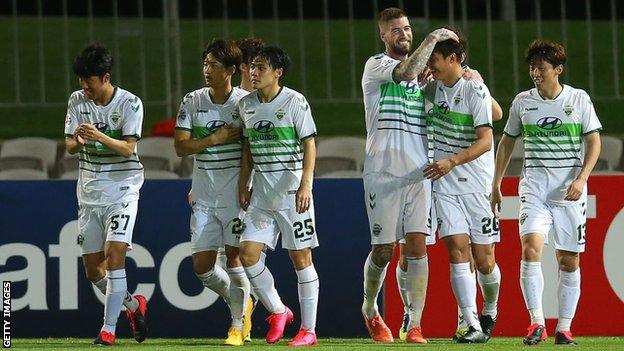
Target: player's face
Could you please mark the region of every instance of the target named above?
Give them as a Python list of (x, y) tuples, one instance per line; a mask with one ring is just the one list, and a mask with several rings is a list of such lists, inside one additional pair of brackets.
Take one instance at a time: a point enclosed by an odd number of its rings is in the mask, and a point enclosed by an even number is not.
[(438, 52), (434, 52), (430, 57), (427, 63), (427, 66), (430, 72), (434, 79), (439, 80), (443, 80), (449, 72), (451, 68), (451, 57), (453, 54), (445, 58), (442, 54)]
[(250, 76), (252, 85), (254, 89), (259, 90), (279, 83), (279, 79), (284, 71), (280, 68), (274, 70), (266, 59), (259, 58), (255, 58), (250, 65)]
[(563, 66), (561, 65), (554, 67), (551, 63), (541, 60), (532, 62), (529, 67), (529, 72), (530, 76), (536, 87), (540, 88), (539, 87), (545, 84), (548, 85), (555, 83), (558, 79), (558, 77), (563, 71)]
[(105, 93), (105, 88), (106, 84), (110, 83), (110, 74), (106, 73), (103, 77), (96, 76), (86, 77), (80, 77), (78, 78), (80, 86), (83, 90), (84, 93), (87, 98), (92, 100), (96, 100), (100, 97)]
[(406, 17), (400, 17), (402, 18), (393, 19), (383, 24), (381, 29), (382, 35), (382, 40), (385, 44), (387, 51), (401, 56), (409, 54), (411, 50), (413, 37), (411, 28), (409, 21)]
[(206, 57), (203, 62), (203, 72), (206, 86), (210, 86), (215, 87), (223, 86), (226, 82), (228, 77), (233, 74), (232, 69), (228, 69), (224, 64), (219, 61), (210, 53)]

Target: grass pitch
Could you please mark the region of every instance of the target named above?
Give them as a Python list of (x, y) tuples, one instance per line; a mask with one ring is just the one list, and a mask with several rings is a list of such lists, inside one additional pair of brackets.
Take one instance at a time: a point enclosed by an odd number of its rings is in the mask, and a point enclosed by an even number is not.
[[(353, 338), (349, 339), (327, 338), (320, 339), (318, 345), (310, 348), (316, 350), (405, 350), (417, 347), (429, 350), (528, 350), (529, 348), (542, 351), (553, 350), (560, 350), (566, 346), (554, 345), (554, 338), (550, 337), (545, 343), (532, 347), (526, 346), (522, 344), (521, 338), (497, 338), (484, 345), (471, 345), (457, 344), (449, 339), (429, 339), (429, 345), (408, 345), (401, 341), (396, 341), (392, 344), (381, 344), (375, 343), (368, 339)], [(149, 339), (140, 345), (131, 339), (118, 339), (114, 349), (162, 350), (205, 350), (234, 348), (222, 345), (222, 339), (198, 339), (187, 338), (183, 339)], [(53, 350), (91, 350), (99, 346), (91, 345), (93, 339), (61, 338), (47, 339), (12, 339), (12, 348), (20, 349)], [(576, 338), (579, 345), (573, 348), (577, 350), (624, 350), (624, 337), (580, 337)], [(266, 350), (287, 349), (286, 343), (290, 339), (285, 339), (276, 345), (268, 345), (261, 339), (255, 339), (250, 343), (239, 349), (256, 350)]]

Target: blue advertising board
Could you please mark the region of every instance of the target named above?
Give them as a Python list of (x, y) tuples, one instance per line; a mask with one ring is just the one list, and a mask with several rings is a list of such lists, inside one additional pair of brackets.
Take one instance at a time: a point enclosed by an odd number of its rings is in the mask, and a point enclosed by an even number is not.
[[(90, 337), (96, 335), (101, 325), (103, 309), (103, 295), (92, 286), (85, 277), (76, 240), (78, 232), (75, 181), (0, 181), (0, 281), (12, 281), (12, 311), (11, 320), (13, 337)], [(215, 294), (204, 289), (193, 273), (189, 245), (189, 222), (190, 210), (186, 202), (186, 195), (190, 186), (190, 180), (147, 180), (142, 188), (138, 216), (133, 236), (134, 248), (129, 254), (126, 265), (129, 291), (145, 294), (149, 298), (148, 317), (150, 335), (154, 337), (224, 337), (229, 325), (229, 313), (226, 306)], [(320, 280), (320, 294), (317, 329), (319, 336), (345, 337), (367, 335), (360, 314), (362, 295), (362, 267), (370, 247), (370, 242), (361, 180), (349, 179), (315, 180), (314, 189), (316, 217), (320, 246), (312, 252)], [(295, 312), (296, 320), (286, 331), (287, 336), (294, 336), (299, 326), (297, 288), (297, 278), (286, 251), (279, 249), (268, 254), (267, 263), (275, 278), (277, 288), (284, 302)], [(268, 314), (260, 305), (254, 315), (253, 337), (263, 337), (267, 329), (263, 320)], [(118, 327), (118, 336), (128, 336), (129, 328), (122, 314)]]

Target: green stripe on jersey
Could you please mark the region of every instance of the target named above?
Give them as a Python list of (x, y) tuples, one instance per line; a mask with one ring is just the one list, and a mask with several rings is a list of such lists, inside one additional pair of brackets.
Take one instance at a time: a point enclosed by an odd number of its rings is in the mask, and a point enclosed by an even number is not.
[(298, 140), (297, 132), (294, 127), (290, 126), (288, 127), (274, 127), (271, 131), (263, 133), (257, 131), (253, 128), (247, 128), (248, 136), (250, 142), (272, 141), (291, 140)]
[(449, 111), (445, 113), (439, 106), (435, 105), (434, 104), (433, 109), (434, 116), (443, 121), (450, 124), (461, 126), (468, 126), (474, 128), (474, 120), (473, 115), (453, 111)]
[(475, 135), (475, 131), (473, 127), (467, 128), (463, 126), (445, 124), (440, 122), (436, 120), (431, 120), (431, 125), (438, 128), (444, 129), (444, 130), (460, 134), (469, 135)]
[(415, 101), (424, 102), (424, 95), (423, 91), (414, 84), (414, 87), (407, 89), (399, 84), (393, 82), (389, 82), (380, 86), (382, 101), (384, 97), (391, 96), (396, 97), (410, 101)]

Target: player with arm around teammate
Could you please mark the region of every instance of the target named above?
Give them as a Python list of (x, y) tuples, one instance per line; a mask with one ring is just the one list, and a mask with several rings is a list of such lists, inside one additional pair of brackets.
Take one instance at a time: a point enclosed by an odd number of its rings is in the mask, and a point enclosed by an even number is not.
[(141, 295), (132, 295), (128, 292), (125, 268), (126, 251), (132, 249), (132, 236), (137, 214), (139, 191), (144, 181), (143, 168), (136, 152), (136, 145), (141, 136), (143, 109), (141, 100), (133, 94), (112, 84), (111, 76), (113, 60), (108, 50), (96, 43), (85, 48), (74, 60), (73, 68), (82, 89), (70, 94), (65, 125), (65, 147), (70, 154), (79, 153), (79, 174), (77, 184), (77, 195), (79, 206), (79, 231), (78, 242), (81, 248), (86, 277), (105, 295), (104, 323), (94, 343), (107, 346), (115, 345), (116, 324), (122, 305), (126, 307), (126, 315), (130, 323), (133, 335), (139, 343), (145, 340), (147, 331), (146, 320), (147, 300)]
[(525, 303), (531, 319), (528, 334), (522, 341), (528, 345), (534, 345), (545, 340), (547, 336), (542, 306), (542, 298), (544, 283), (541, 266), (542, 248), (548, 241), (548, 234), (553, 229), (554, 246), (559, 268), (558, 296), (559, 313), (555, 336), (555, 344), (576, 344), (570, 330), (580, 295), (580, 254), (585, 248), (585, 237), (587, 194), (587, 180), (598, 159), (601, 147), (599, 132), (602, 128), (588, 94), (584, 91), (559, 83), (559, 76), (563, 72), (566, 61), (565, 49), (558, 43), (536, 39), (528, 47), (525, 54), (525, 60), (529, 66), (529, 74), (536, 88), (519, 93), (514, 99), (505, 129), (497, 150), (495, 175), (492, 190), (491, 207), (498, 214), (502, 197), (500, 186), (517, 138), (522, 137), (524, 145), (524, 166), (518, 192), (520, 197), (519, 229), (522, 248), (522, 258), (520, 268), (520, 283)]

